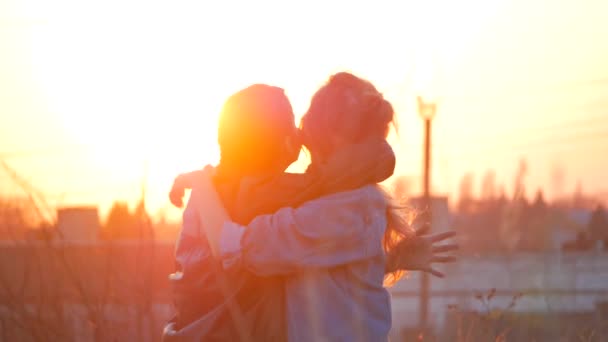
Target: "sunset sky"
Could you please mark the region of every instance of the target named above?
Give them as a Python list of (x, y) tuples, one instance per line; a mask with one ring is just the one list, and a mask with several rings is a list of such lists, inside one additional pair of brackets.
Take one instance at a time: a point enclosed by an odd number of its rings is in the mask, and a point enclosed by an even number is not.
[[(175, 174), (217, 161), (216, 128), (218, 111), (224, 99), (233, 92), (252, 83), (268, 83), (285, 88), (299, 117), (306, 109), (312, 93), (335, 71), (349, 70), (372, 81), (397, 108), (400, 134), (391, 138), (398, 155), (397, 173), (411, 177), (415, 191), (421, 170), (422, 125), (414, 107), (416, 94), (424, 94), (438, 100), (438, 112), (434, 122), (433, 189), (442, 194), (456, 191), (463, 173), (474, 172), (478, 184), (486, 169), (496, 170), (497, 180), (510, 190), (519, 158), (526, 158), (530, 167), (527, 182), (530, 195), (538, 187), (546, 188), (549, 196), (571, 192), (579, 179), (586, 192), (608, 192), (608, 0), (288, 1), (50, 1), (0, 0), (0, 158), (43, 193), (53, 206), (97, 204), (104, 212), (115, 198), (134, 202), (145, 178), (148, 202), (152, 211), (169, 209), (166, 193)], [(555, 169), (564, 169), (564, 184), (556, 189)], [(0, 190), (11, 189), (10, 183), (0, 171)]]

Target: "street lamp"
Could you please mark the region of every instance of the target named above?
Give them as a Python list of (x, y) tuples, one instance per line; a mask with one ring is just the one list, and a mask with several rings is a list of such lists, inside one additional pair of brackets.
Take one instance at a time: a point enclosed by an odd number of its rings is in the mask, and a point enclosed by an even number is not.
[[(418, 110), (419, 114), (423, 120), (425, 129), (424, 144), (424, 169), (423, 192), (423, 205), (426, 211), (426, 218), (430, 227), (432, 227), (432, 205), (430, 193), (430, 177), (431, 141), (431, 122), (436, 113), (436, 104), (432, 102), (425, 102), (421, 96), (417, 97)], [(427, 329), (427, 324), (429, 300), (430, 281), (428, 273), (422, 272), (421, 276), (420, 289), (419, 326), (423, 329)]]

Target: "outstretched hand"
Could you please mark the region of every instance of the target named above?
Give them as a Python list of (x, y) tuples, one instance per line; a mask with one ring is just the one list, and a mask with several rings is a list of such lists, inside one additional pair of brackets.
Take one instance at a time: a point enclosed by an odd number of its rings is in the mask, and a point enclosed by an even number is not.
[(179, 208), (183, 208), (183, 198), (184, 198), (186, 189), (190, 189), (195, 186), (196, 182), (199, 181), (205, 177), (210, 177), (214, 173), (214, 169), (212, 166), (208, 165), (201, 170), (198, 170), (186, 173), (182, 173), (175, 178), (171, 189), (169, 195), (170, 202), (175, 206)]
[(444, 274), (433, 268), (433, 264), (454, 262), (457, 258), (452, 255), (446, 255), (445, 253), (454, 251), (458, 249), (458, 245), (454, 244), (446, 244), (440, 245), (440, 243), (456, 235), (454, 231), (434, 234), (428, 234), (430, 228), (428, 224), (417, 230), (415, 236), (405, 239), (397, 245), (395, 253), (390, 253), (387, 260), (388, 272), (399, 270), (414, 270), (426, 272), (438, 277), (443, 278)]

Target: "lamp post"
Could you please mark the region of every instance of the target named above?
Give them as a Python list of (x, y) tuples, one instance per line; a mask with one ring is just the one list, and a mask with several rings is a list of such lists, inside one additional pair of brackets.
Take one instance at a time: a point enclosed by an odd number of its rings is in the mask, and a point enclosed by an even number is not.
[[(423, 120), (425, 129), (424, 144), (424, 163), (423, 196), (423, 205), (426, 210), (426, 218), (430, 227), (432, 227), (432, 205), (430, 191), (430, 172), (431, 166), (430, 162), (431, 156), (431, 122), (436, 113), (436, 104), (431, 102), (425, 102), (421, 96), (417, 96), (417, 101), (419, 114)], [(420, 329), (426, 329), (427, 325), (430, 285), (430, 281), (428, 273), (422, 271), (420, 284), (419, 323)]]

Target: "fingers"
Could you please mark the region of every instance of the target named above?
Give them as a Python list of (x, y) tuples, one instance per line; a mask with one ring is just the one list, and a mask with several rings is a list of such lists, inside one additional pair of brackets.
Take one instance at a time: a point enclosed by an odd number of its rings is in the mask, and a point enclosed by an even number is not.
[(445, 276), (444, 274), (432, 268), (422, 269), (423, 272), (429, 273), (434, 276), (440, 278), (444, 278)]
[(458, 250), (459, 246), (456, 244), (447, 244), (445, 245), (437, 246), (433, 246), (432, 248), (432, 252), (435, 253), (451, 252), (452, 251)]
[(183, 200), (181, 198), (173, 197), (170, 196), (170, 201), (172, 204), (173, 205), (178, 208), (182, 208), (183, 206)]
[(431, 258), (431, 262), (434, 263), (448, 263), (456, 261), (458, 259), (454, 256), (435, 256)]
[(185, 194), (185, 193), (184, 189), (177, 189), (173, 188), (170, 192), (169, 197), (171, 203), (175, 206), (179, 208), (183, 207), (183, 198)]
[(452, 231), (447, 231), (449, 232), (445, 232), (432, 235), (427, 238), (431, 239), (429, 240), (434, 243), (437, 242), (450, 238), (454, 237), (456, 234), (456, 232)]

